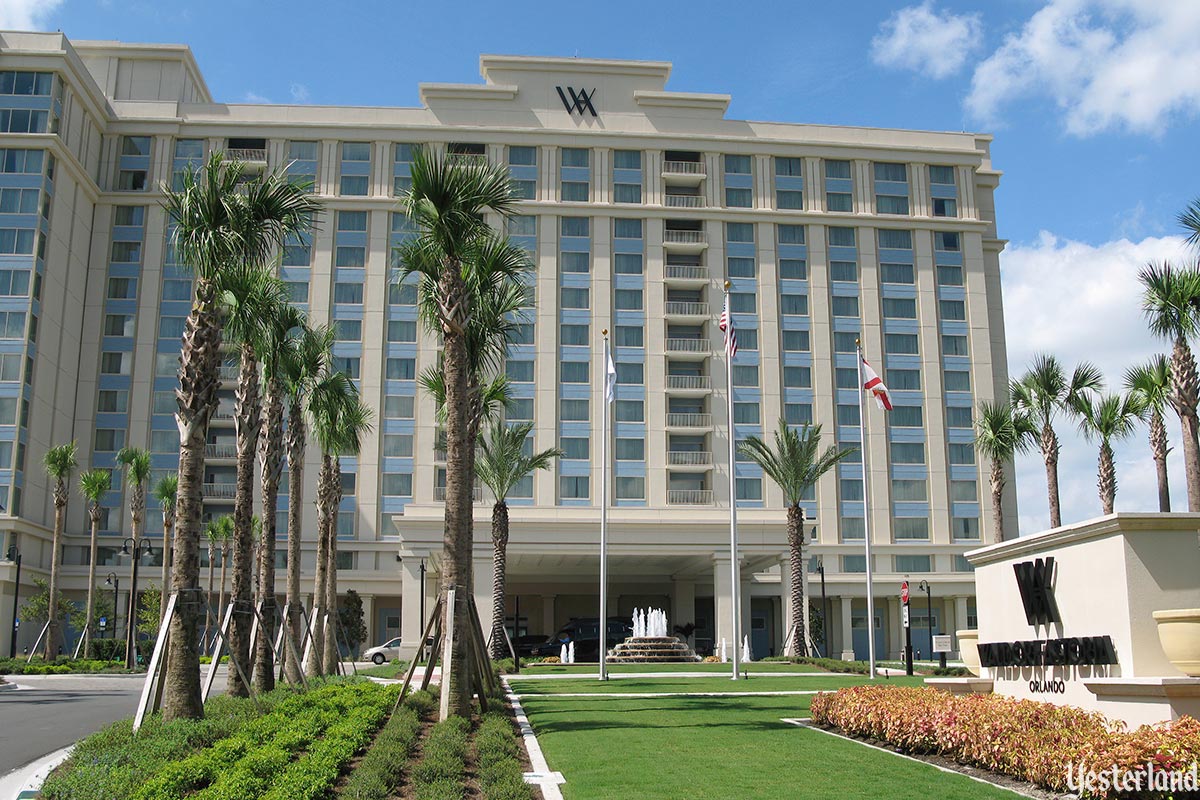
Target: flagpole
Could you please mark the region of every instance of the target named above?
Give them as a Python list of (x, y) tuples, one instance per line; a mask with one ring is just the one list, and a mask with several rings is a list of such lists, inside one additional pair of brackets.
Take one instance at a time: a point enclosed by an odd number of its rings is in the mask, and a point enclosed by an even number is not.
[[(726, 373), (727, 383), (729, 471), (731, 580), (732, 638), (732, 680), (738, 680), (740, 676), (739, 666), (741, 641), (740, 620), (740, 571), (737, 529), (735, 461), (736, 449), (733, 412), (732, 355), (726, 345), (727, 363)], [(732, 318), (729, 309), (729, 292), (731, 283), (725, 280), (724, 287), (725, 296), (724, 302), (729, 325), (732, 330)], [(726, 339), (731, 335), (727, 332)]]
[(611, 361), (609, 347), (608, 330), (602, 330), (603, 342), (605, 376), (604, 380), (605, 394), (602, 412), (602, 433), (600, 447), (602, 464), (600, 538), (600, 599), (599, 632), (600, 641), (599, 654), (599, 681), (608, 680), (606, 661), (607, 639), (607, 513), (609, 502), (609, 463), (608, 454), (610, 405), (611, 407), (609, 365)]
[(865, 377), (863, 366), (865, 362), (860, 339), (856, 339), (859, 379), (858, 383), (860, 414), (860, 445), (862, 457), (864, 504), (864, 542), (866, 569), (866, 581), (867, 629), (869, 664), (869, 675), (871, 680), (876, 679), (876, 656), (875, 645), (873, 583), (871, 543), (871, 516), (870, 507), (871, 493), (866, 421), (867, 417), (864, 391)]

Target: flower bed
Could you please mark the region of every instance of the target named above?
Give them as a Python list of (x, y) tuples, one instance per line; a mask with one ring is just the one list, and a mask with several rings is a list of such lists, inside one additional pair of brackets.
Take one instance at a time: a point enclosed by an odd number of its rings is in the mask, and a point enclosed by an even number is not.
[[(860, 686), (816, 695), (810, 704), (813, 724), (840, 729), (848, 734), (879, 740), (908, 753), (936, 755), (1024, 780), (1054, 791), (1067, 791), (1069, 767), (1091, 772), (1143, 770), (1150, 761), (1158, 771), (1187, 770), (1200, 758), (1200, 723), (1190, 717), (1128, 731), (1123, 724), (1082, 709), (992, 695), (953, 696), (931, 688)], [(1148, 793), (1140, 797), (1166, 796)], [(1116, 795), (1094, 794), (1097, 798)]]

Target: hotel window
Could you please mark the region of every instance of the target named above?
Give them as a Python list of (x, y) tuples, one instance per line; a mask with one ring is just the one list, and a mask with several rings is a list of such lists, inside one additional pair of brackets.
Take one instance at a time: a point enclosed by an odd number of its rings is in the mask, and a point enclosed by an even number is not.
[(619, 347), (644, 348), (644, 329), (640, 326), (619, 326), (615, 326), (614, 337), (614, 344)]
[(776, 208), (779, 210), (803, 210), (803, 195), (802, 191), (796, 190), (783, 190), (781, 189), (776, 191)]
[(339, 267), (358, 268), (362, 268), (365, 266), (366, 254), (366, 248), (363, 246), (337, 246), (335, 250), (335, 266)]
[(928, 518), (924, 517), (900, 517), (894, 519), (893, 529), (895, 540), (925, 540), (929, 539)]
[(537, 236), (537, 217), (530, 215), (514, 215), (508, 218), (507, 231), (510, 236)]
[[(626, 183), (614, 183), (613, 203), (637, 204), (642, 202), (642, 188), (640, 184)], [(564, 197), (564, 200), (569, 198)]]
[(891, 449), (892, 463), (897, 464), (925, 464), (925, 454), (924, 443), (918, 442), (891, 442)]
[(614, 446), (615, 458), (619, 461), (645, 461), (645, 440), (638, 438), (616, 438)]
[(331, 364), (333, 371), (342, 373), (352, 379), (357, 380), (360, 376), (360, 357), (333, 356), (331, 360)]
[(805, 227), (802, 225), (777, 225), (779, 244), (790, 244), (801, 245), (805, 244), (806, 239), (805, 234)]
[(811, 367), (789, 366), (783, 367), (783, 386), (786, 388), (811, 388)]
[(909, 212), (909, 201), (907, 196), (883, 195), (876, 195), (877, 213), (884, 214), (907, 215)]
[(944, 217), (955, 218), (958, 216), (956, 199), (947, 198), (933, 198), (933, 217)]
[(843, 555), (841, 558), (842, 573), (858, 574), (866, 572), (866, 564), (865, 555)]
[(0, 254), (7, 255), (31, 255), (34, 251), (35, 231), (31, 229), (0, 229)]
[(615, 274), (633, 274), (638, 275), (643, 274), (643, 259), (640, 253), (631, 254), (629, 253), (616, 253), (614, 257), (613, 265)]
[(616, 494), (616, 499), (637, 500), (645, 499), (645, 478), (638, 476), (617, 476), (614, 483)]
[[(124, 445), (125, 431), (113, 429), (96, 429), (94, 439), (95, 445), (94, 449), (98, 452), (110, 452), (120, 450)], [(0, 411), (0, 423), (4, 422), (7, 417)], [(11, 418), (6, 424), (12, 424)]]
[(589, 292), (588, 288), (578, 287), (564, 287), (560, 289), (560, 304), (563, 309), (585, 309), (589, 308)]
[[(589, 382), (589, 364), (585, 361), (563, 361), (560, 365), (560, 383), (568, 383), (585, 384)], [(531, 383), (533, 381), (532, 370), (529, 379)], [(531, 366), (533, 362), (529, 362)]]
[(752, 190), (748, 188), (740, 188), (726, 187), (725, 192), (725, 206), (733, 208), (749, 208), (752, 204)]
[(560, 399), (560, 419), (564, 421), (588, 421), (589, 417), (589, 401), (584, 399)]
[(155, 430), (151, 431), (150, 450), (152, 453), (159, 454), (178, 453), (180, 443), (179, 438), (179, 434), (177, 430)]
[(777, 157), (774, 159), (775, 163), (776, 176), (793, 177), (803, 177), (803, 159), (798, 157)]
[(619, 422), (644, 422), (644, 403), (640, 400), (617, 400), (614, 404), (614, 419)]
[(864, 491), (863, 480), (854, 478), (844, 478), (839, 481), (840, 487), (841, 500), (846, 501), (862, 501), (864, 498)]
[(316, 161), (318, 157), (318, 143), (315, 141), (289, 141), (288, 157), (289, 161)]
[(857, 263), (852, 261), (830, 261), (830, 280), (836, 282), (858, 282), (858, 276)]
[(893, 408), (892, 413), (887, 416), (892, 427), (919, 428), (923, 427), (923, 410), (921, 406), (898, 405)]
[(891, 391), (919, 391), (921, 387), (920, 382), (920, 374), (919, 370), (897, 369), (886, 369), (886, 384)]
[(835, 386), (839, 389), (850, 389), (854, 390), (858, 389), (859, 371), (856, 367), (845, 368), (835, 368)]
[(382, 494), (386, 497), (391, 496), (412, 497), (412, 473), (384, 473), (382, 479)]
[(958, 232), (942, 232), (934, 231), (934, 245), (936, 251), (949, 252), (960, 252), (960, 239)]
[(7, 188), (0, 190), (0, 213), (10, 213), (33, 214), (38, 213), (38, 205), (40, 190), (32, 189)]
[(759, 349), (758, 340), (758, 333), (757, 329), (743, 327), (738, 329), (738, 344), (739, 350), (756, 351)]
[(829, 243), (831, 246), (854, 247), (856, 243), (855, 238), (855, 229), (850, 227), (829, 227)]
[(950, 483), (950, 498), (952, 502), (978, 502), (978, 489), (976, 481), (972, 480), (952, 480)]
[(561, 167), (584, 168), (590, 167), (590, 150), (583, 148), (561, 148)]
[(784, 330), (782, 337), (783, 351), (788, 352), (810, 352), (810, 336), (809, 331), (797, 330)]
[(333, 299), (335, 304), (348, 304), (361, 305), (363, 302), (363, 284), (360, 282), (336, 282), (334, 285), (334, 295)]
[(826, 192), (826, 210), (830, 212), (849, 213), (853, 213), (853, 202), (851, 193), (833, 192)]
[(560, 222), (561, 230), (562, 237), (588, 237), (590, 234), (590, 218), (586, 217), (562, 217)]
[(560, 493), (563, 499), (587, 499), (589, 496), (589, 478), (586, 476), (560, 476)]
[(947, 427), (954, 428), (971, 429), (973, 426), (973, 409), (969, 406), (947, 406), (946, 411)]
[(911, 285), (915, 283), (914, 269), (913, 265), (905, 264), (884, 263), (880, 265), (881, 269), (881, 283), (887, 283)]
[(635, 150), (613, 150), (614, 166), (617, 169), (641, 170), (642, 166), (642, 155), (641, 151)]
[(533, 421), (533, 400), (526, 398), (512, 398), (506, 404), (505, 419), (508, 421)]
[(402, 457), (407, 458), (413, 455), (413, 434), (388, 434), (383, 437), (383, 455), (386, 457)]
[(944, 334), (942, 338), (943, 354), (949, 356), (969, 356), (968, 343), (966, 335), (954, 335)]
[(5, 70), (0, 72), (0, 95), (43, 96), (50, 96), (53, 82), (53, 73)]
[(780, 278), (784, 280), (807, 280), (807, 268), (806, 261), (802, 259), (780, 259), (779, 264)]
[(832, 296), (831, 301), (832, 315), (835, 317), (859, 317), (859, 305), (857, 296)]
[(944, 373), (944, 385), (945, 391), (964, 392), (969, 392), (971, 389), (969, 372), (964, 370), (946, 370)]
[(965, 302), (961, 300), (940, 300), (939, 305), (940, 315), (943, 320), (958, 321), (965, 321), (966, 317)]
[[(131, 299), (136, 297), (137, 279), (133, 278), (128, 278), (110, 277), (108, 280), (108, 290), (107, 297), (110, 299)], [(189, 297), (190, 295), (190, 282), (189, 284)]]
[(892, 484), (892, 499), (896, 502), (924, 502), (928, 500), (926, 479), (893, 479)]
[(415, 397), (407, 395), (388, 395), (384, 397), (383, 416), (389, 419), (412, 419), (414, 415)]
[(928, 555), (906, 554), (904, 555), (895, 555), (895, 571), (902, 574), (915, 573), (927, 573), (931, 571), (931, 557)]
[(532, 146), (510, 146), (508, 149), (508, 164), (514, 166), (537, 166), (537, 148)]
[(761, 478), (735, 478), (736, 500), (757, 501), (762, 501), (762, 482)]
[[(181, 339), (184, 333), (186, 322), (186, 317), (166, 316), (160, 317), (158, 336), (165, 339)], [(131, 333), (124, 335), (133, 335)]]
[(733, 404), (734, 416), (734, 420), (735, 424), (756, 425), (760, 424), (760, 408), (758, 403), (746, 402), (736, 402)]
[(21, 378), (21, 369), (25, 359), (21, 354), (4, 354), (0, 356), (0, 382), (18, 382)]
[(623, 385), (644, 385), (644, 368), (643, 364), (636, 362), (615, 363), (616, 371), (617, 383)]
[(387, 358), (385, 364), (385, 378), (389, 380), (415, 380), (416, 376), (416, 363), (414, 358)]
[(751, 175), (751, 158), (747, 155), (725, 155), (723, 159), (727, 185), (725, 189), (725, 206), (730, 207), (752, 207), (752, 188), (733, 186), (728, 185), (728, 176)]
[(417, 322), (408, 320), (389, 320), (387, 324), (387, 340), (390, 342), (413, 343), (417, 341)]
[(506, 376), (510, 382), (517, 383), (533, 383), (535, 379), (534, 360), (522, 360), (508, 359), (505, 363), (505, 370)]
[(755, 278), (755, 259), (746, 257), (729, 257), (727, 260), (727, 277), (732, 278)]
[(980, 539), (979, 525), (979, 519), (974, 517), (963, 518), (955, 516), (952, 520), (952, 538), (955, 540), (976, 540)]
[(883, 317), (893, 319), (916, 319), (917, 315), (916, 300), (909, 298), (896, 298), (884, 297), (882, 303)]
[(882, 249), (912, 249), (912, 235), (910, 230), (897, 230), (881, 229), (878, 234), (879, 240), (879, 247)]
[(125, 337), (134, 335), (134, 323), (135, 317), (130, 314), (109, 314), (105, 316), (104, 327), (104, 335)]
[[(589, 343), (589, 326), (577, 324), (560, 325), (560, 343), (564, 346), (587, 346)], [(514, 339), (512, 344), (533, 344), (532, 327), (531, 328), (528, 341), (523, 341), (519, 342)]]
[(732, 380), (734, 386), (745, 387), (757, 387), (759, 384), (759, 373), (757, 365), (733, 365)]
[(643, 306), (643, 294), (641, 290), (635, 289), (617, 289), (614, 293), (614, 306), (616, 310), (642, 310)]
[(567, 460), (589, 460), (589, 439), (585, 437), (561, 437), (559, 441), (559, 447), (563, 451), (561, 458)]
[(642, 220), (638, 219), (632, 219), (618, 218), (614, 220), (614, 238), (619, 239), (640, 239), (643, 237), (642, 228)]
[(951, 166), (929, 165), (929, 169), (930, 183), (936, 185), (944, 185), (955, 186), (955, 168)]
[(972, 465), (976, 463), (975, 458), (975, 449), (973, 444), (949, 443), (949, 463), (952, 465)]
[(858, 426), (861, 421), (859, 404), (837, 404), (836, 411), (837, 424), (841, 426)]
[(937, 266), (937, 279), (938, 285), (947, 286), (963, 286), (963, 271), (961, 266)]
[(919, 354), (918, 343), (918, 337), (914, 334), (893, 334), (889, 333), (884, 335), (884, 347), (885, 353), (893, 355), (915, 355)]
[(307, 303), (309, 296), (309, 286), (307, 282), (293, 281), (284, 282), (290, 303)]
[(960, 554), (954, 555), (953, 568), (953, 572), (974, 572), (974, 568), (970, 563), (966, 557)]
[(808, 300), (807, 295), (795, 294), (781, 294), (780, 299), (780, 314), (787, 316), (808, 316)]
[[(341, 142), (341, 161), (340, 194), (350, 196), (366, 196), (369, 192), (369, 178), (371, 154), (371, 144), (367, 142)], [(367, 167), (361, 167), (365, 163)]]
[(560, 253), (560, 271), (563, 273), (588, 273), (590, 270), (590, 254), (586, 252), (576, 252), (569, 251)]
[(114, 263), (139, 263), (141, 260), (141, 242), (127, 241), (115, 241), (112, 243), (111, 260)]
[(754, 243), (754, 228), (753, 224), (747, 223), (734, 223), (730, 222), (725, 225), (727, 242)]
[(853, 332), (834, 332), (833, 337), (834, 353), (856, 353), (858, 348), (858, 334)]
[(865, 519), (861, 517), (843, 517), (840, 521), (840, 527), (841, 539), (844, 541), (860, 541), (865, 539)]
[(785, 422), (789, 425), (806, 425), (811, 424), (813, 420), (811, 404), (803, 403), (784, 403), (784, 416)]
[(366, 211), (339, 211), (337, 214), (337, 231), (363, 232), (367, 231), (368, 216)]
[(756, 313), (756, 294), (752, 292), (731, 292), (729, 295), (729, 301), (731, 313), (738, 313), (751, 314)]
[(167, 353), (158, 353), (155, 357), (155, 377), (176, 377), (178, 373), (180, 358), (177, 354)]
[(97, 400), (97, 411), (101, 413), (124, 413), (128, 411), (128, 391), (106, 390), (99, 390)]
[(824, 161), (826, 179), (847, 180), (851, 180), (851, 163), (847, 160), (827, 160)]
[(886, 163), (876, 162), (874, 165), (874, 176), (876, 181), (903, 182), (907, 182), (907, 165), (903, 163)]
[(357, 342), (362, 340), (362, 324), (361, 320), (340, 319), (334, 321), (334, 340), (343, 342), (350, 341)]

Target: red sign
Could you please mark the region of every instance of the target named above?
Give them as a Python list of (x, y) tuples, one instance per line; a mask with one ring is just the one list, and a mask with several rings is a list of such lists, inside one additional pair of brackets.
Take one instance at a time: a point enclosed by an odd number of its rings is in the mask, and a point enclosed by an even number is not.
[(903, 604), (908, 604), (909, 600), (909, 584), (907, 581), (903, 581), (901, 588), (901, 599)]

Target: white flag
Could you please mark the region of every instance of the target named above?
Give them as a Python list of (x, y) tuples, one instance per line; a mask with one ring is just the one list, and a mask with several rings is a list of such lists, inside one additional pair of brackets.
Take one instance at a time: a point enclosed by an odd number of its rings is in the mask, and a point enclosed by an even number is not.
[(606, 375), (606, 401), (612, 403), (615, 398), (615, 389), (617, 381), (617, 372), (610, 352), (607, 356)]

